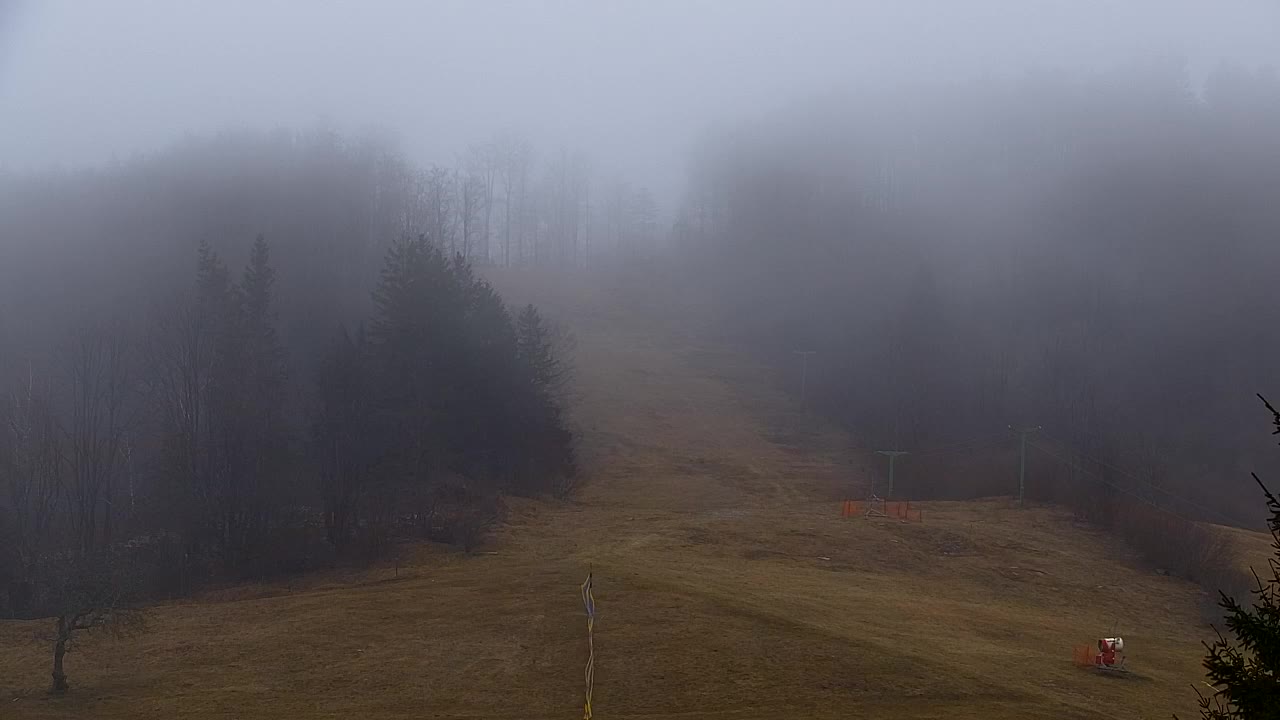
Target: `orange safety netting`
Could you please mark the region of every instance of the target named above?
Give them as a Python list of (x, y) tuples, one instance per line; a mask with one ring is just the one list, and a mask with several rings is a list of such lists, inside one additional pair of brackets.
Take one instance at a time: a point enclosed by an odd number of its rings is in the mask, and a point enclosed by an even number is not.
[(884, 511), (886, 516), (909, 522), (918, 522), (922, 521), (922, 513), (920, 509), (912, 507), (910, 501), (886, 501)]
[(867, 515), (881, 515), (901, 520), (907, 522), (922, 522), (922, 510), (912, 507), (910, 501), (873, 501), (869, 507), (864, 501), (844, 500), (842, 503), (841, 518), (849, 518)]
[(1073, 646), (1073, 663), (1078, 666), (1090, 666), (1094, 665), (1094, 650), (1090, 645)]

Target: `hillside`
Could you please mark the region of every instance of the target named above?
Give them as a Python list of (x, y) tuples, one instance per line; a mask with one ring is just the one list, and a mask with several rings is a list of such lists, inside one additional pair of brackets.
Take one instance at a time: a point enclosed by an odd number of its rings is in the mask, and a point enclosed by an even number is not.
[[(67, 658), (73, 693), (59, 700), (46, 697), (48, 654), (32, 623), (0, 622), (0, 718), (570, 718), (579, 717), (586, 646), (577, 585), (593, 570), (598, 607), (595, 709), (597, 718), (945, 717), (950, 718), (1153, 718), (1194, 712), (1190, 684), (1200, 678), (1199, 590), (1180, 580), (1154, 574), (1114, 541), (1052, 508), (1013, 509), (1007, 499), (923, 504), (923, 524), (840, 518), (838, 498), (859, 493), (869, 474), (847, 453), (851, 441), (809, 419), (775, 389), (771, 374), (710, 341), (677, 288), (645, 293), (624, 281), (514, 274), (494, 279), (513, 302), (535, 301), (568, 324), (576, 336), (574, 420), (583, 436), (584, 485), (573, 503), (513, 501), (511, 522), (476, 556), (432, 547), (417, 548), (401, 567), (314, 576), (291, 583), (246, 588), (156, 608), (149, 633), (129, 640), (88, 639)], [(1090, 642), (1114, 625), (1125, 635), (1133, 674), (1107, 678), (1071, 666), (1071, 645)]]

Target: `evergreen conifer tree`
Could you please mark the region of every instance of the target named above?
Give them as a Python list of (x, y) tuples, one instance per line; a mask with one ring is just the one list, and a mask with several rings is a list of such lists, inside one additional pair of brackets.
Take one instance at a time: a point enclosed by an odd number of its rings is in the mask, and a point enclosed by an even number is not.
[[(1273, 540), (1274, 557), (1268, 560), (1269, 579), (1259, 579), (1252, 607), (1221, 592), (1220, 604), (1226, 614), (1225, 624), (1234, 641), (1220, 634), (1217, 640), (1207, 646), (1208, 652), (1204, 660), (1208, 685), (1214, 689), (1210, 695), (1200, 694), (1201, 717), (1207, 720), (1259, 720), (1280, 718), (1280, 503), (1255, 474), (1254, 478), (1262, 489), (1270, 512), (1268, 524)], [(1280, 412), (1263, 398), (1264, 403), (1273, 416), (1276, 434), (1280, 434)]]

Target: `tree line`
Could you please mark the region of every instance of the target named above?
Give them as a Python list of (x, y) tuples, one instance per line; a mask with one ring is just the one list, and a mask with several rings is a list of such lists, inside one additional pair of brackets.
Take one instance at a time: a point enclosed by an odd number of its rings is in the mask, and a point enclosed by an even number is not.
[(510, 131), (468, 146), (452, 168), (436, 165), (420, 168), (405, 165), (398, 168), (406, 228), (426, 228), (439, 245), (471, 261), (510, 266), (542, 265), (585, 266), (593, 260), (647, 251), (658, 237), (658, 206), (648, 187), (635, 187), (621, 176), (596, 172), (588, 155), (563, 148), (540, 156), (528, 138)]
[[(809, 403), (850, 427), (866, 449), (922, 449), (1006, 432), (1006, 426), (1041, 425), (1077, 453), (1102, 461), (1087, 474), (1067, 467), (1068, 483), (1037, 483), (1030, 491), (1046, 498), (1077, 488), (1105, 488), (1092, 475), (1156, 502), (1169, 502), (1164, 491), (1252, 523), (1256, 513), (1251, 488), (1238, 479), (1263, 456), (1258, 436), (1246, 422), (1254, 392), (1274, 381), (1275, 338), (1259, 331), (1273, 324), (1272, 270), (1280, 264), (1280, 210), (1273, 200), (1280, 178), (1280, 83), (1274, 74), (1222, 67), (1195, 84), (1178, 64), (1149, 63), (1077, 78), (1049, 72), (955, 86), (868, 88), (841, 100), (744, 122), (708, 136), (692, 159), (689, 187), (674, 228), (690, 273), (719, 308), (712, 324), (748, 350), (768, 359), (798, 391), (800, 367), (793, 350), (816, 351), (809, 361)], [(961, 484), (953, 464), (904, 463), (903, 491), (922, 496), (961, 496), (1009, 488), (1013, 463), (1001, 456)], [(1193, 517), (1203, 515), (1188, 503), (1172, 508)]]
[[(328, 330), (307, 319), (319, 314), (353, 324), (392, 238), (424, 233), (449, 256), (460, 255), (474, 266), (578, 266), (647, 254), (665, 234), (654, 193), (619, 174), (593, 164), (586, 154), (565, 149), (541, 151), (520, 135), (509, 132), (472, 145), (449, 164), (421, 166), (409, 161), (392, 142), (375, 135), (349, 136), (320, 128), (308, 130), (244, 131), (188, 139), (158, 151), (94, 168), (27, 173), (0, 173), (0, 231), (6, 239), (0, 258), (0, 343), (16, 348), (11, 357), (29, 357), (56, 343), (68, 323), (98, 305), (87, 298), (109, 296), (114, 306), (146, 308), (159, 296), (177, 292), (178, 269), (202, 240), (236, 259), (246, 257), (251, 238), (263, 232), (288, 270), (279, 277), (280, 330), (289, 343), (317, 353), (328, 340)], [(104, 272), (104, 264), (128, 271)]]
[(302, 357), (282, 339), (277, 322), (277, 271), (264, 236), (253, 241), (242, 271), (234, 273), (210, 243), (200, 243), (183, 281), (146, 311), (143, 321), (84, 319), (46, 354), (5, 377), (0, 416), (0, 605), (5, 617), (56, 617), (54, 691), (68, 687), (61, 660), (76, 630), (134, 627), (141, 600), (186, 594), (211, 582), (257, 578), (381, 557), (403, 537), (433, 538), (471, 549), (503, 513), (503, 495), (563, 495), (574, 487), (574, 442), (561, 402), (570, 367), (562, 355), (566, 336), (530, 305), (514, 313), (460, 253), (452, 255), (424, 234), (389, 245), (364, 318), (349, 325), (333, 317), (311, 319), (330, 328), (330, 338), (315, 356)]

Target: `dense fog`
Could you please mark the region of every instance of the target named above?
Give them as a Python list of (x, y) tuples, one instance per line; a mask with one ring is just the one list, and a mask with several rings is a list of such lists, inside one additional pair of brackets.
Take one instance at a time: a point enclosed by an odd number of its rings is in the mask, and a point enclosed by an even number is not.
[[(1219, 68), (1197, 89), (1179, 63), (1153, 61), (1075, 77), (1052, 72), (956, 87), (922, 86), (874, 93), (778, 115), (758, 124), (710, 134), (695, 161), (691, 189), (673, 227), (680, 244), (719, 285), (724, 325), (783, 364), (793, 350), (816, 350), (810, 364), (817, 405), (852, 425), (870, 447), (922, 448), (999, 432), (1008, 425), (1043, 425), (1076, 452), (1120, 465), (1137, 475), (1143, 495), (1221, 506), (1250, 489), (1246, 469), (1257, 465), (1259, 405), (1254, 396), (1273, 382), (1274, 269), (1280, 265), (1280, 216), (1273, 200), (1280, 187), (1280, 82), (1272, 72)], [(974, 487), (943, 488), (936, 478), (927, 492), (972, 493)], [(1109, 472), (1109, 482), (1134, 483)]]
[[(1267, 435), (1256, 393), (1276, 393), (1275, 281), (1280, 255), (1280, 78), (1272, 68), (1280, 10), (1265, 1), (1224, 3), (674, 3), (0, 3), (0, 474), (0, 570), (12, 615), (59, 611), (58, 569), (145, 546), (131, 590), (144, 597), (182, 594), (213, 580), (258, 577), (384, 555), (401, 534), (472, 545), (503, 516), (505, 496), (570, 496), (581, 479), (566, 399), (572, 384), (572, 333), (537, 308), (512, 306), (483, 278), (492, 266), (614, 277), (663, 277), (734, 351), (774, 368), (778, 385), (795, 394), (795, 351), (810, 352), (805, 403), (867, 450), (919, 450), (1008, 436), (1008, 427), (1040, 426), (1048, 448), (1077, 462), (1031, 487), (1032, 497), (1071, 504), (1092, 520), (1108, 498), (1123, 495), (1187, 517), (1250, 527), (1259, 520), (1246, 470), (1260, 468)], [(978, 453), (944, 463), (921, 460), (902, 488), (919, 498), (968, 498), (1008, 490), (1001, 458)]]

